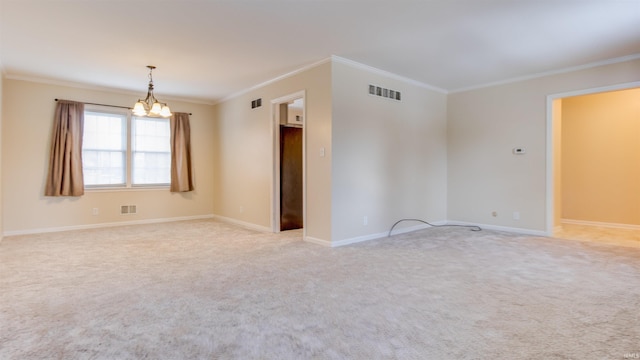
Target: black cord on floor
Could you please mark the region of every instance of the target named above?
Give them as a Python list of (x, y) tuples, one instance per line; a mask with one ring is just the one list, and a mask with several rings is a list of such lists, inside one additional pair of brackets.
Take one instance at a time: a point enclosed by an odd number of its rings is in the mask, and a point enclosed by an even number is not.
[(406, 221), (415, 221), (423, 223), (428, 225), (432, 227), (466, 227), (470, 228), (471, 231), (479, 231), (483, 230), (478, 226), (474, 225), (461, 225), (453, 224), (447, 225), (449, 224), (441, 225), (435, 225), (423, 220), (417, 219), (402, 219), (393, 224), (393, 225), (389, 231), (388, 236), (389, 237), (390, 237), (393, 230), (399, 223)]

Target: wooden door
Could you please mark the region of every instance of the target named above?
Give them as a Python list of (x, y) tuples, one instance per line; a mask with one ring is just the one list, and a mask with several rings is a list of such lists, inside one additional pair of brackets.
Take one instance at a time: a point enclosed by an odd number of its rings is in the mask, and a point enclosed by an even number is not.
[(280, 126), (280, 231), (303, 228), (303, 173), (302, 128), (284, 126)]

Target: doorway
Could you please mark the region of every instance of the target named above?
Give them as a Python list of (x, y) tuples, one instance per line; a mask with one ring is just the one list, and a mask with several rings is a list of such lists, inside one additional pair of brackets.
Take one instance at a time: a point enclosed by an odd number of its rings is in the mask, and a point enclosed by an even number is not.
[(305, 160), (305, 93), (302, 91), (279, 98), (272, 101), (274, 138), (274, 163), (273, 210), (272, 223), (274, 232), (299, 229), (304, 229), (306, 211), (305, 210), (306, 197)]
[[(636, 183), (628, 177), (630, 169), (637, 168), (637, 161), (622, 163), (621, 159), (629, 157), (620, 154), (637, 152), (625, 150), (638, 140), (628, 139), (630, 133), (627, 124), (632, 124), (636, 121), (623, 120), (624, 116), (612, 114), (624, 107), (610, 105), (612, 98), (627, 99), (616, 94), (630, 93), (624, 90), (632, 90), (637, 93), (640, 82), (636, 82), (607, 87), (590, 89), (547, 96), (547, 235), (565, 238), (591, 241), (604, 238), (629, 238), (628, 234), (638, 234), (638, 225), (623, 225), (637, 223), (637, 212), (638, 204), (630, 199), (631, 195), (638, 193), (636, 188), (630, 188)], [(633, 125), (633, 136), (638, 137), (637, 125)], [(636, 109), (626, 117), (638, 117)], [(614, 228), (623, 229), (614, 235), (610, 230)], [(610, 123), (615, 119), (619, 119), (614, 126)], [(635, 213), (636, 220), (631, 219), (630, 215)], [(574, 110), (566, 112), (570, 108)]]

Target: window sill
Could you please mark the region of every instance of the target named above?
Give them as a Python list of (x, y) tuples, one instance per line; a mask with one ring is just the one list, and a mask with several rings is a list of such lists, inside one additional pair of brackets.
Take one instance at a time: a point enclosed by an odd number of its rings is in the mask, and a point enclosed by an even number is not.
[(155, 186), (144, 186), (122, 187), (90, 187), (84, 189), (86, 193), (114, 192), (118, 192), (141, 191), (165, 191), (170, 189), (170, 185), (159, 185)]

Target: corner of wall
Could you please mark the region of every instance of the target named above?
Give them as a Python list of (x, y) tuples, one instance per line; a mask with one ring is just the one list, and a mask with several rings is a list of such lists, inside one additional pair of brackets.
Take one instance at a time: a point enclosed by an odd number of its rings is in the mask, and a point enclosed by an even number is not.
[[(332, 63), (332, 122), (331, 126), (332, 168), (331, 208), (332, 226), (331, 245), (336, 246), (377, 238), (385, 234), (395, 221), (405, 218), (418, 218), (430, 221), (440, 221), (446, 219), (446, 93), (366, 66), (347, 61), (338, 60)], [(370, 94), (371, 85), (381, 88), (381, 96)], [(402, 93), (400, 98), (388, 96), (393, 91)]]

